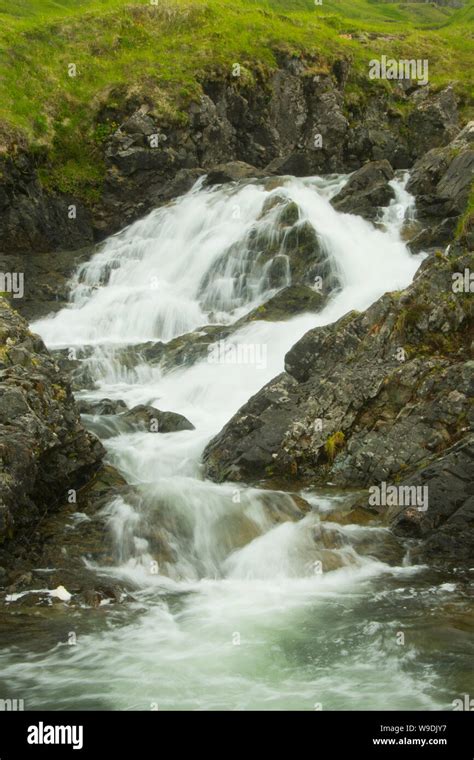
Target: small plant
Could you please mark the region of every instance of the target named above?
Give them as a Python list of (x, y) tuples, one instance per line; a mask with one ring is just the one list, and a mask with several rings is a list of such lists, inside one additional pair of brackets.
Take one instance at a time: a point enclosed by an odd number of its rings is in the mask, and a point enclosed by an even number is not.
[(325, 452), (328, 459), (331, 463), (333, 461), (338, 451), (344, 446), (345, 442), (345, 434), (341, 431), (336, 431), (333, 435), (329, 436), (325, 444)]
[(117, 129), (119, 125), (115, 121), (111, 121), (107, 120), (106, 122), (100, 123), (96, 125), (93, 136), (94, 141), (99, 144), (106, 142), (109, 138)]

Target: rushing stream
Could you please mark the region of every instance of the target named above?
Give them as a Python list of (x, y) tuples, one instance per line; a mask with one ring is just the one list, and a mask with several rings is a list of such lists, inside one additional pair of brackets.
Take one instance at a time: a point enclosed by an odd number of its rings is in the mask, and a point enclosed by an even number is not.
[[(135, 488), (139, 498), (132, 502), (117, 497), (106, 507), (116, 548), (116, 566), (97, 568), (97, 572), (133, 583), (136, 589), (128, 618), (110, 611), (107, 628), (82, 635), (79, 647), (59, 644), (48, 652), (6, 650), (1, 659), (3, 681), (25, 691), (32, 707), (134, 709), (449, 709), (453, 699), (467, 690), (468, 647), (461, 627), (454, 622), (463, 615), (463, 598), (455, 580), (440, 578), (428, 568), (409, 566), (405, 551), (385, 529), (320, 522), (320, 515), (347, 502), (350, 495), (327, 490), (302, 493), (313, 509), (295, 518), (295, 504), (290, 494), (229, 483), (220, 486), (202, 478), (201, 455), (206, 444), (253, 394), (283, 369), (284, 355), (309, 328), (330, 323), (352, 309), (364, 310), (387, 290), (401, 289), (411, 282), (421, 259), (410, 254), (401, 237), (402, 226), (413, 213), (413, 199), (405, 190), (406, 176), (393, 181), (397, 199), (384, 211), (379, 230), (360, 218), (335, 212), (328, 200), (343, 187), (347, 177), (285, 179), (274, 187), (262, 181), (211, 189), (196, 186), (190, 193), (112, 237), (75, 275), (69, 307), (32, 325), (51, 349), (88, 347), (86, 363), (97, 387), (79, 392), (80, 399), (121, 399), (130, 408), (141, 403), (186, 415), (196, 428), (173, 433), (133, 432), (105, 439), (109, 460)], [(132, 367), (120, 360), (124, 347), (171, 339), (208, 324), (231, 324), (274, 294), (278, 288), (268, 275), (268, 266), (253, 258), (246, 243), (251, 229), (269, 233), (277, 222), (278, 206), (262, 217), (262, 208), (272, 195), (285, 196), (298, 204), (301, 222), (308, 221), (315, 228), (341, 285), (324, 310), (277, 322), (251, 321), (232, 335), (232, 345), (254, 349), (241, 354), (253, 361), (209, 361), (209, 357), (171, 371), (144, 362)], [(143, 524), (166, 540), (167, 553), (158, 561), (143, 534)], [(290, 282), (283, 271), (280, 287)]]

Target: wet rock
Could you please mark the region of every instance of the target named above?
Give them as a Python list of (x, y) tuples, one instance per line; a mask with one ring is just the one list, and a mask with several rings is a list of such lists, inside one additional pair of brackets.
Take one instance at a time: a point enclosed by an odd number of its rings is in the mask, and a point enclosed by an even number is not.
[(35, 250), (33, 255), (24, 255), (20, 253), (0, 253), (0, 272), (20, 272), (24, 274), (24, 292), (21, 298), (14, 298), (11, 302), (13, 307), (19, 311), (22, 316), (30, 322), (56, 312), (67, 305), (70, 287), (70, 279), (78, 265), (92, 256), (95, 250), (94, 246), (87, 246), (78, 250), (54, 251), (50, 249), (46, 251)]
[(167, 433), (195, 429), (193, 425), (183, 415), (173, 412), (169, 412), (161, 411), (151, 406), (141, 405), (134, 407), (130, 410), (122, 415), (122, 417), (126, 424), (138, 429), (145, 429), (150, 430), (156, 422), (157, 428), (156, 432)]
[(110, 414), (100, 418), (94, 417), (85, 419), (88, 428), (101, 438), (106, 439), (116, 436), (140, 431), (158, 433), (168, 433), (195, 429), (193, 425), (182, 415), (172, 412), (165, 412), (148, 405), (138, 405), (127, 411), (120, 414)]
[(409, 240), (407, 244), (412, 253), (418, 253), (422, 251), (431, 251), (438, 248), (444, 249), (452, 240), (456, 231), (458, 221), (456, 217), (450, 217), (445, 219), (440, 223), (429, 227), (425, 227)]
[(394, 172), (388, 160), (381, 160), (367, 163), (359, 170), (354, 173), (339, 194), (332, 199), (332, 204), (339, 212), (359, 215), (372, 222), (377, 216), (381, 207), (388, 206), (390, 202), (395, 196), (394, 189), (387, 183), (394, 178)]
[(242, 161), (233, 161), (224, 164), (218, 165), (209, 172), (204, 182), (204, 186), (209, 186), (248, 179), (258, 177), (264, 176), (263, 171)]
[(88, 400), (82, 399), (77, 401), (77, 405), (78, 409), (81, 414), (98, 415), (115, 415), (123, 412), (128, 409), (124, 401), (120, 400), (113, 400), (106, 398), (98, 400)]
[(253, 320), (278, 321), (285, 320), (295, 315), (306, 312), (318, 312), (322, 310), (326, 304), (328, 300), (327, 296), (303, 285), (292, 285), (285, 288), (263, 304), (252, 311), (236, 323), (236, 330), (240, 326)]

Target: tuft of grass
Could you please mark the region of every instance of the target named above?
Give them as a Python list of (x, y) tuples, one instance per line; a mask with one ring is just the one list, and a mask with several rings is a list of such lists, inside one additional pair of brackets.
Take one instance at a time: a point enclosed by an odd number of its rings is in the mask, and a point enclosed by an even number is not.
[(324, 448), (328, 461), (333, 462), (334, 459), (338, 451), (344, 446), (345, 442), (345, 434), (341, 431), (336, 431), (333, 435), (329, 436), (325, 444)]
[(457, 226), (455, 238), (461, 241), (468, 238), (474, 231), (474, 185), (471, 190), (466, 210), (460, 219)]

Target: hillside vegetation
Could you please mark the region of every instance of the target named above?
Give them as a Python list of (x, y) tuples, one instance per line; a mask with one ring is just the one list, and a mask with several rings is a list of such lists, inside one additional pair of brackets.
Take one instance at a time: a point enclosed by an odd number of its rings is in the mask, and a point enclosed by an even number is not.
[[(94, 191), (100, 186), (103, 169), (98, 148), (115, 124), (100, 119), (102, 106), (119, 107), (124, 94), (144, 95), (153, 102), (155, 114), (167, 124), (185, 120), (188, 103), (199, 94), (201, 82), (209, 76), (228, 75), (237, 61), (248, 81), (256, 67), (275, 67), (278, 49), (313, 57), (316, 70), (324, 71), (334, 58), (341, 55), (353, 60), (352, 87), (364, 87), (370, 58), (384, 54), (396, 57), (429, 59), (431, 85), (437, 88), (454, 81), (466, 115), (470, 114), (474, 0), (458, 9), (431, 3), (380, 3), (369, 0), (324, 0), (321, 6), (310, 0), (156, 0), (92, 0), (0, 0), (0, 150), (9, 151), (22, 144), (47, 154), (50, 167), (43, 180), (60, 189)], [(76, 76), (70, 76), (72, 63), (76, 68)]]

